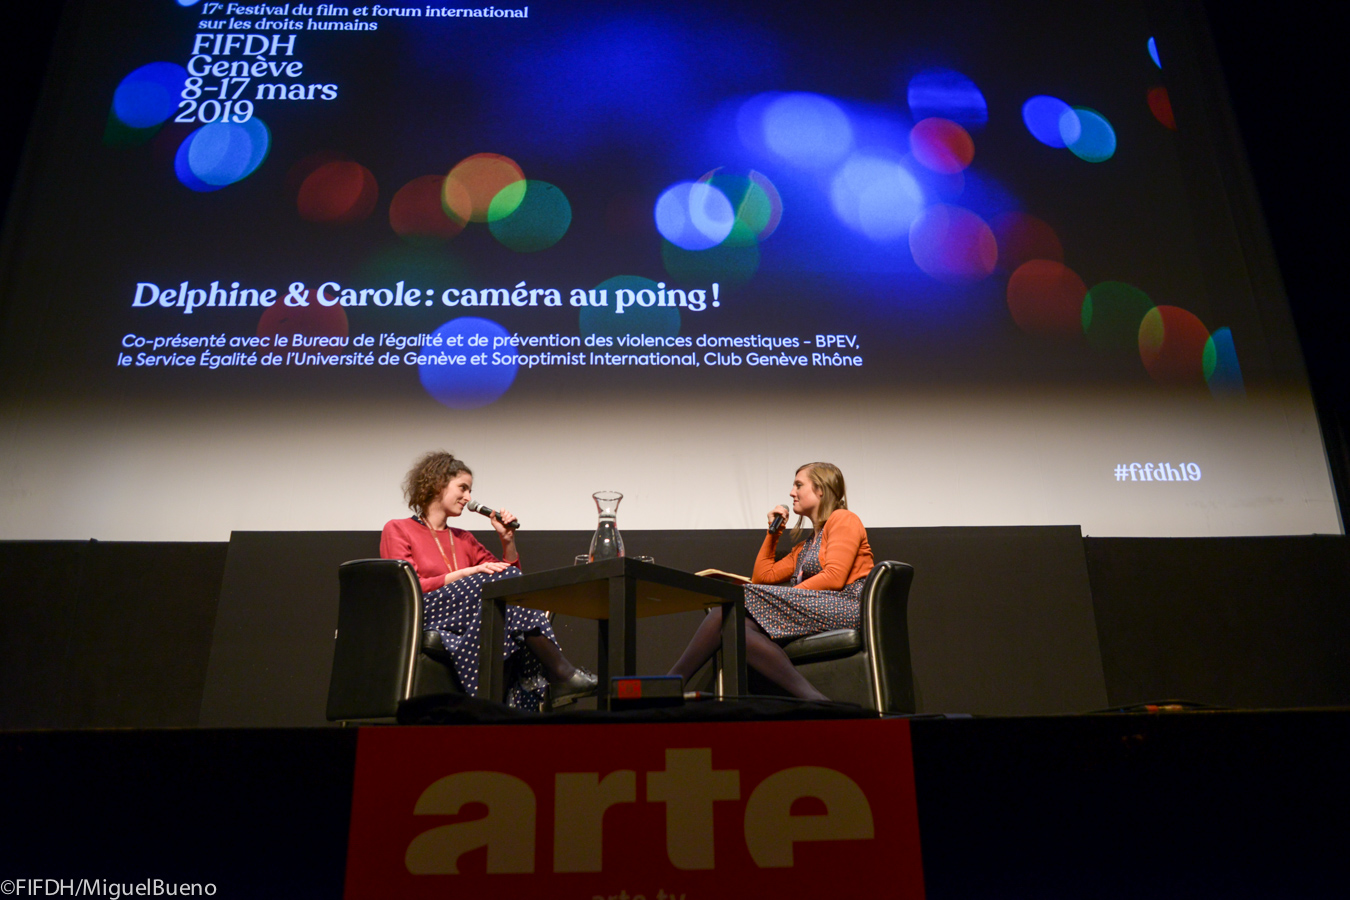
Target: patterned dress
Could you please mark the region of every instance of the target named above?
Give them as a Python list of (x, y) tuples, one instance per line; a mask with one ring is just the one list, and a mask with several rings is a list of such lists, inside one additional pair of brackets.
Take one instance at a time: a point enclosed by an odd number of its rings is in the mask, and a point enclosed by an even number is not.
[[(423, 629), (437, 631), (454, 661), (456, 673), (465, 692), (474, 695), (478, 688), (482, 586), (488, 582), (521, 575), (520, 569), (512, 567), (498, 574), (480, 573), (465, 577), (425, 594), (423, 600)], [(526, 646), (525, 637), (532, 634), (541, 634), (557, 645), (557, 639), (545, 612), (508, 605), (506, 611), (504, 651), (509, 674), (513, 665), (516, 678), (507, 690), (507, 704), (516, 708), (538, 710), (547, 690), (547, 682), (539, 659)]]
[(790, 639), (841, 628), (858, 628), (860, 624), (860, 599), (865, 578), (859, 578), (838, 591), (802, 589), (791, 586), (820, 573), (819, 551), (822, 532), (818, 530), (799, 554), (794, 574), (788, 585), (771, 585), (749, 584), (745, 586), (745, 605), (747, 612), (773, 640)]
[[(420, 517), (388, 521), (381, 535), (381, 557), (410, 561), (417, 573), (423, 592), (423, 629), (438, 632), (452, 659), (456, 674), (464, 692), (475, 694), (478, 686), (482, 586), (488, 582), (521, 575), (518, 563), (498, 574), (479, 573), (442, 585), (446, 573), (490, 561), (501, 561), (468, 532), (455, 528), (433, 534)], [(508, 677), (515, 676), (507, 691), (507, 704), (524, 709), (538, 709), (548, 688), (541, 663), (525, 644), (525, 637), (539, 633), (557, 645), (556, 637), (545, 612), (508, 605), (506, 611), (504, 650)], [(441, 543), (449, 540), (448, 548)]]

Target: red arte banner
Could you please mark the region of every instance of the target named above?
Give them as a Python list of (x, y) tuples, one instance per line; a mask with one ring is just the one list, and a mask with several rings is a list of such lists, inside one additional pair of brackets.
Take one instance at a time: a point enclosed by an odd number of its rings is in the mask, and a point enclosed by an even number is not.
[(460, 896), (596, 900), (706, 900), (716, 898), (924, 897), (923, 875), (909, 726), (906, 720), (860, 721), (368, 728), (359, 733), (345, 891), (347, 900)]

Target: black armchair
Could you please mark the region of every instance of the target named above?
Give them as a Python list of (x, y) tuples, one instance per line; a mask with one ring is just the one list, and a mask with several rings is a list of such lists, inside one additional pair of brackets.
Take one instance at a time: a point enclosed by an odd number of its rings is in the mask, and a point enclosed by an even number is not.
[(326, 714), (330, 721), (394, 719), (400, 701), (429, 694), (463, 693), (452, 664), (436, 632), (422, 631), (422, 594), (416, 571), (404, 560), (366, 559), (345, 562), (339, 566), (339, 614)]
[(884, 713), (913, 713), (915, 708), (907, 616), (908, 596), (913, 577), (913, 567), (905, 563), (886, 560), (876, 564), (864, 583), (861, 599), (861, 621), (859, 629), (837, 629), (796, 639), (784, 645), (785, 652), (807, 679), (830, 698), (854, 703)]

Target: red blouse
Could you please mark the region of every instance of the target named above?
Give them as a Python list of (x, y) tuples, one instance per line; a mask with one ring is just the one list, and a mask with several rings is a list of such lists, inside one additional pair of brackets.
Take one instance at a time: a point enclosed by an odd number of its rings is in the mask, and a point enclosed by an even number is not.
[[(428, 526), (413, 518), (390, 520), (384, 527), (381, 535), (380, 554), (382, 558), (407, 560), (414, 566), (424, 593), (444, 586), (446, 575), (452, 570), (445, 562), (450, 561), (456, 570), (472, 567), (485, 562), (501, 560), (484, 546), (468, 531), (456, 528), (433, 533)], [(519, 560), (511, 564), (519, 567)]]

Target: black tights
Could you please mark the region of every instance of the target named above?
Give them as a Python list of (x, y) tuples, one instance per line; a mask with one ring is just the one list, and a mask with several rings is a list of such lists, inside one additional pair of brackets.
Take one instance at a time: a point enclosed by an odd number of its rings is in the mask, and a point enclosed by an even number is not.
[[(770, 680), (796, 697), (815, 700), (829, 699), (813, 686), (792, 663), (782, 648), (770, 639), (753, 619), (747, 618), (745, 639), (748, 664)], [(720, 607), (713, 607), (703, 620), (681, 657), (668, 673), (681, 676), (686, 681), (720, 648), (723, 614)]]
[(524, 635), (525, 644), (539, 659), (544, 669), (548, 681), (555, 684), (569, 679), (576, 670), (574, 665), (565, 657), (559, 647), (541, 633), (534, 633)]

